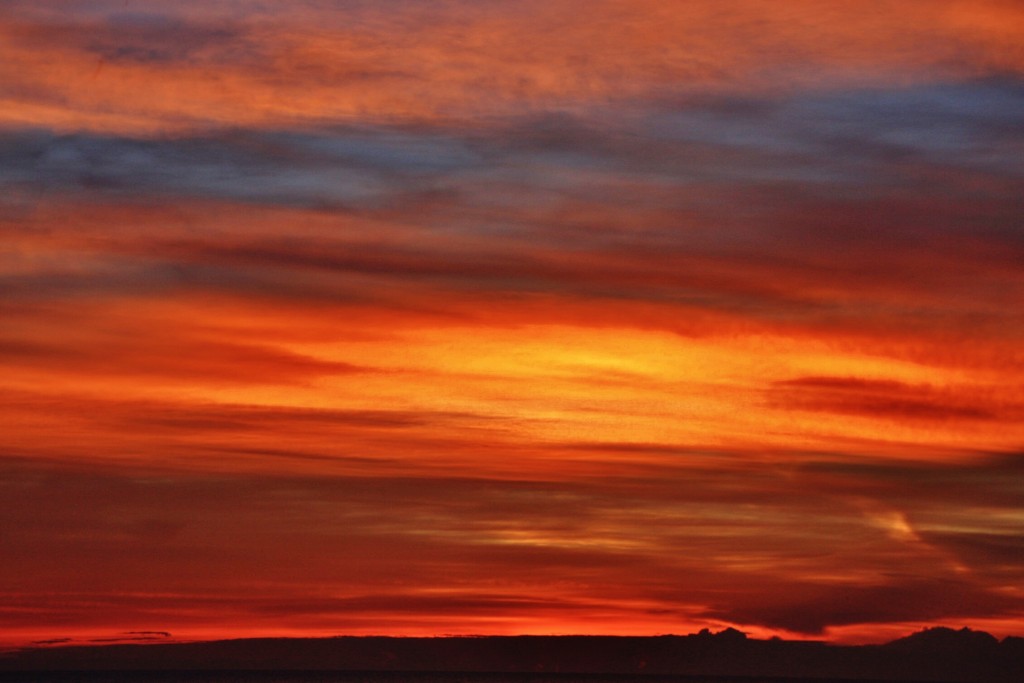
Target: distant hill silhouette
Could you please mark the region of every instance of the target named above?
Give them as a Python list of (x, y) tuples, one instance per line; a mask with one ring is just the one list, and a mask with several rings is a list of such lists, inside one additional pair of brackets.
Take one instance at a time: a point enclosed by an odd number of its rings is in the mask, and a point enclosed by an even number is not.
[(604, 636), (521, 636), (412, 638), (390, 637), (346, 637), (303, 639), (247, 639), (190, 643), (130, 644), (28, 648), (0, 657), (0, 671), (115, 670), (302, 670), (358, 671), (599, 673), (604, 674), (778, 677), (905, 681), (946, 681), (968, 683), (1020, 683), (1024, 678), (1024, 638), (1006, 638), (1002, 642), (982, 631), (932, 628), (883, 645), (839, 646), (820, 642), (752, 639), (732, 628), (715, 634), (707, 630), (688, 636), (623, 637)]
[(968, 628), (957, 630), (945, 627), (933, 627), (890, 642), (887, 646), (892, 649), (904, 649), (909, 651), (930, 652), (948, 651), (969, 652), (995, 648), (999, 646), (999, 640), (990, 634), (982, 631), (975, 631)]

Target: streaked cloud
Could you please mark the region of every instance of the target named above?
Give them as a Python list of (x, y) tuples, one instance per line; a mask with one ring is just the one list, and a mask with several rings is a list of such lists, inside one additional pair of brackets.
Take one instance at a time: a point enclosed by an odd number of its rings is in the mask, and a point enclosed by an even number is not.
[[(967, 511), (988, 499), (986, 514), (1013, 514), (1020, 499), (989, 499), (991, 478), (1002, 480), (1014, 460), (994, 460), (985, 465), (859, 465), (834, 456), (834, 463), (764, 461), (761, 475), (751, 476), (745, 454), (721, 455), (724, 464), (680, 465), (649, 472), (622, 462), (618, 478), (505, 480), (426, 475), (292, 476), (170, 474), (143, 469), (94, 471), (13, 461), (5, 463), (5, 583), (27, 594), (45, 588), (62, 570), (36, 568), (37, 549), (59, 540), (78, 573), (74, 590), (44, 610), (74, 611), (78, 603), (95, 615), (146, 614), (173, 630), (196, 628), (198, 621), (244, 613), (270, 628), (275, 618), (294, 625), (309, 617), (339, 629), (349, 618), (366, 630), (381, 629), (400, 617), (441, 619), (479, 614), (497, 622), (547, 614), (558, 625), (604, 610), (625, 614), (633, 601), (664, 609), (662, 628), (689, 615), (713, 623), (755, 624), (796, 633), (819, 633), (831, 625), (894, 621), (907, 622), (1015, 614), (1021, 607), (1010, 586), (1020, 572), (1001, 575), (1008, 588), (991, 585), (979, 571), (991, 558), (973, 554), (980, 567), (963, 565), (929, 526), (945, 517), (948, 497), (955, 494)], [(897, 510), (919, 530), (919, 539), (889, 534), (872, 510)], [(39, 618), (17, 607), (23, 599), (12, 596), (8, 619), (21, 612), (17, 627)], [(66, 515), (66, 501), (79, 501), (79, 513), (71, 520)], [(132, 575), (111, 572), (110, 556)], [(293, 557), (316, 558), (309, 564), (296, 566)], [(1007, 527), (1007, 543), (1020, 532)]]
[(1021, 8), (1006, 2), (647, 2), (177, 2), (95, 0), (43, 4), (9, 1), (0, 20), (0, 540), (0, 623), (12, 642), (246, 635), (356, 633), (659, 633), (721, 628), (860, 641), (946, 620), (1019, 633), (1022, 623), (1020, 450), (1024, 439), (1024, 240), (1020, 231), (1024, 101)]

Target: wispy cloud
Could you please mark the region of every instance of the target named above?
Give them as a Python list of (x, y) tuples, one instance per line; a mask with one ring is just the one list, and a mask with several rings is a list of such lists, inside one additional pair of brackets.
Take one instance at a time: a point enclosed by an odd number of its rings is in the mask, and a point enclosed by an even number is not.
[(1024, 439), (1024, 284), (1021, 9), (1011, 3), (920, 0), (893, 3), (715, 1), (319, 2), (14, 2), (0, 16), (0, 460), (1, 626), (28, 640), (161, 637), (162, 628), (191, 637), (244, 633), (666, 631), (731, 625), (760, 632), (836, 635), (953, 619), (1020, 625), (1020, 450)]
[[(243, 613), (268, 624), (276, 618), (292, 623), (313, 615), (335, 625), (351, 618), (373, 630), (401, 615), (437, 619), (478, 614), (497, 620), (549, 613), (566, 624), (601, 610), (626, 611), (629, 604), (659, 605), (678, 616), (701, 604), (703, 619), (759, 625), (801, 633), (819, 633), (831, 625), (894, 621), (905, 622), (1010, 615), (1020, 610), (1019, 599), (985, 579), (991, 556), (975, 555), (969, 569), (944, 552), (959, 545), (928, 530), (962, 523), (971, 505), (989, 504), (974, 520), (1016, 509), (1019, 499), (991, 499), (989, 481), (1004, 477), (1008, 459), (983, 466), (863, 466), (838, 458), (835, 465), (773, 464), (753, 478), (736, 453), (731, 466), (685, 465), (648, 474), (623, 464), (618, 479), (530, 481), (440, 476), (289, 476), (165, 474), (143, 470), (102, 473), (8, 461), (5, 467), (7, 581), (20, 574), (20, 588), (5, 599), (20, 627), (39, 617), (20, 609), (60, 571), (21, 573), (34, 562), (34, 548), (60, 539), (65, 557), (79, 569), (75, 593), (62, 594), (60, 610), (118, 615), (123, 609), (188, 631), (199, 620)], [(870, 509), (902, 510), (921, 538), (892, 534)], [(128, 566), (149, 567), (129, 581), (111, 575), (104, 558), (114, 554)], [(80, 500), (82, 512), (68, 520), (61, 501)], [(315, 564), (299, 568), (288, 558), (317, 557)], [(946, 503), (954, 490), (962, 509), (950, 511)], [(497, 572), (507, 577), (498, 586), (487, 579)], [(109, 594), (112, 579), (121, 587)]]

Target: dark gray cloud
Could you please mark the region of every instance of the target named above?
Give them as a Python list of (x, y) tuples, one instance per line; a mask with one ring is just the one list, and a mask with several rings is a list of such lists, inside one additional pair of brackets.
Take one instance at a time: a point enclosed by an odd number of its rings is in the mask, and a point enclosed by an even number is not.
[(1011, 616), (1019, 613), (1024, 606), (1024, 600), (1018, 597), (1009, 597), (1003, 592), (955, 579), (934, 580), (904, 577), (886, 579), (878, 585), (814, 586), (787, 586), (781, 590), (787, 596), (785, 600), (774, 599), (764, 594), (758, 595), (750, 605), (710, 611), (709, 615), (735, 622), (753, 624), (808, 634), (820, 634), (828, 627), (854, 624), (941, 620), (961, 620), (984, 616)]
[(42, 20), (32, 12), (16, 11), (23, 21), (10, 24), (8, 30), (10, 39), (37, 50), (63, 51), (74, 50), (96, 58), (98, 71), (107, 63), (139, 64), (160, 67), (177, 67), (187, 65), (226, 66), (254, 66), (267, 63), (268, 56), (258, 40), (252, 39), (244, 23), (229, 16), (192, 20), (160, 12), (163, 8), (153, 7), (154, 11), (125, 11), (125, 5), (111, 11), (91, 13), (76, 5), (75, 11), (52, 15)]
[(652, 137), (695, 142), (712, 140), (726, 149), (742, 149), (763, 154), (763, 160), (776, 162), (760, 169), (748, 169), (751, 174), (771, 173), (788, 165), (819, 176), (806, 178), (810, 187), (821, 186), (832, 190), (838, 185), (863, 185), (861, 192), (877, 192), (890, 182), (915, 180), (910, 173), (924, 164), (1019, 178), (1023, 172), (1018, 151), (1022, 142), (1018, 123), (1024, 116), (1024, 85), (1018, 77), (1009, 76), (972, 81), (922, 84), (904, 88), (849, 89), (759, 100), (738, 98), (708, 99), (693, 98), (672, 103), (650, 119)]
[(1008, 417), (1006, 413), (1024, 411), (1024, 406), (1011, 406), (1004, 400), (994, 400), (981, 393), (964, 396), (965, 390), (938, 389), (927, 385), (917, 386), (889, 380), (868, 380), (844, 377), (802, 377), (777, 382), (769, 392), (769, 399), (789, 409), (817, 411), (885, 418), (900, 422), (908, 420), (995, 420)]
[(98, 25), (69, 27), (63, 32), (50, 31), (50, 35), (61, 32), (65, 41), (73, 36), (75, 27), (80, 31), (78, 38), (86, 52), (94, 54), (102, 60), (116, 62), (123, 61), (149, 64), (206, 63), (238, 64), (247, 52), (253, 57), (259, 48), (247, 39), (243, 27), (226, 22), (205, 24), (185, 21), (169, 15), (134, 13), (121, 13), (110, 16), (108, 21)]
[(41, 131), (7, 132), (0, 143), (1, 179), (53, 191), (81, 188), (93, 192), (164, 192), (247, 201), (293, 204), (345, 204), (418, 188), (470, 184), (473, 202), (487, 201), (488, 188), (514, 190), (523, 200), (600, 196), (605, 180), (675, 186), (679, 192), (695, 185), (733, 185), (735, 194), (765, 200), (758, 188), (769, 189), (785, 203), (787, 191), (814, 197), (871, 199), (889, 194), (889, 187), (931, 195), (939, 183), (960, 195), (977, 193), (964, 180), (1017, 182), (1022, 175), (1018, 121), (1024, 116), (1024, 85), (1007, 79), (759, 100), (693, 99), (629, 113), (611, 113), (592, 119), (567, 115), (529, 117), (479, 129), (409, 128), (326, 128), (316, 132), (257, 131), (215, 134), (207, 137), (151, 140), (82, 135), (62, 137)]
[(810, 487), (858, 495), (873, 495), (879, 500), (913, 509), (921, 505), (935, 505), (936, 512), (941, 514), (944, 501), (955, 500), (963, 507), (982, 507), (990, 505), (1010, 510), (1024, 506), (1024, 458), (1018, 453), (982, 454), (980, 459), (967, 462), (936, 463), (932, 462), (883, 462), (866, 459), (824, 458), (802, 463), (799, 469)]
[(371, 207), (394, 200), (394, 195), (430, 188), (430, 174), (458, 165), (474, 165), (474, 157), (463, 143), (444, 135), (415, 135), (392, 131), (340, 131), (336, 134), (266, 133), (240, 133), (185, 139), (137, 139), (84, 135), (56, 135), (45, 131), (8, 132), (0, 137), (0, 182), (8, 187), (41, 195), (71, 193), (97, 198), (136, 198), (176, 196), (305, 207)]
[[(980, 575), (1015, 583), (1024, 579), (1024, 571), (1020, 566), (1020, 558), (1024, 556), (1024, 536), (1020, 525), (1001, 524), (997, 522), (995, 526), (1002, 527), (998, 532), (982, 528), (979, 520), (974, 520), (976, 528), (972, 530), (954, 531), (924, 531), (921, 536), (928, 542), (951, 551), (965, 565), (971, 567)], [(1011, 510), (1006, 510), (1009, 516), (1013, 514)]]

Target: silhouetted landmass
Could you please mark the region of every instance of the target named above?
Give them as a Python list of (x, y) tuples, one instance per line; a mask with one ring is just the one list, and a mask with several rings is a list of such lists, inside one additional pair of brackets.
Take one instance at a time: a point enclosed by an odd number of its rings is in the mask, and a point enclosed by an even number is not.
[(731, 628), (716, 634), (707, 631), (687, 636), (628, 637), (586, 636), (441, 637), (437, 638), (349, 637), (306, 639), (249, 639), (191, 643), (135, 644), (33, 648), (7, 653), (0, 661), (0, 671), (261, 670), (380, 672), (425, 672), (584, 674), (647, 676), (694, 676), (893, 681), (949, 681), (969, 683), (1018, 683), (1024, 679), (1024, 639), (1011, 637), (1000, 641), (985, 632), (939, 628), (926, 630), (883, 645), (839, 646), (819, 642), (751, 639)]

